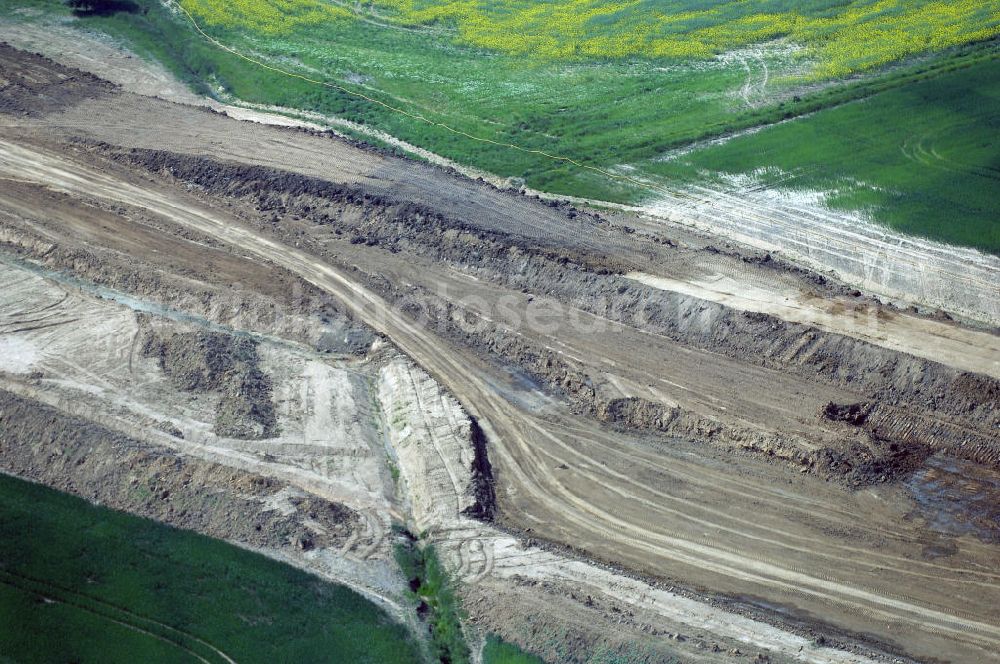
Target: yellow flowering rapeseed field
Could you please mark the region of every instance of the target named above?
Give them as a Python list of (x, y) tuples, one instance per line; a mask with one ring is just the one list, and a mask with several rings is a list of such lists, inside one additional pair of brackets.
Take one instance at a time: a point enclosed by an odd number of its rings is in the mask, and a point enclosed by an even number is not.
[(321, 24), (328, 21), (353, 17), (352, 12), (322, 0), (179, 0), (181, 5), (193, 15), (210, 26), (245, 29), (252, 32), (267, 34), (281, 34), (289, 32), (302, 25)]
[[(913, 55), (1000, 35), (1000, 0), (854, 0), (845, 4), (834, 0), (802, 0), (794, 11), (768, 12), (758, 10), (772, 4), (761, 0), (722, 2), (691, 0), (370, 0), (373, 6), (396, 22), (417, 26), (435, 24), (453, 28), (456, 42), (469, 46), (542, 59), (599, 59), (631, 57), (706, 58), (737, 48), (781, 38), (805, 47), (816, 63), (813, 72), (817, 78), (836, 77), (867, 70)], [(184, 8), (210, 25), (268, 34), (287, 33), (298, 27), (351, 18), (356, 13), (329, 0), (179, 0)]]
[(455, 27), (457, 41), (470, 46), (549, 59), (639, 57), (706, 58), (733, 49), (782, 37), (807, 48), (816, 60), (815, 76), (840, 76), (876, 67), (912, 55), (1000, 35), (1000, 0), (856, 0), (847, 3), (830, 0), (802, 0), (794, 11), (764, 12), (760, 8), (774, 3), (750, 0), (732, 2), (628, 0), (372, 0), (398, 22), (414, 25), (441, 24)]

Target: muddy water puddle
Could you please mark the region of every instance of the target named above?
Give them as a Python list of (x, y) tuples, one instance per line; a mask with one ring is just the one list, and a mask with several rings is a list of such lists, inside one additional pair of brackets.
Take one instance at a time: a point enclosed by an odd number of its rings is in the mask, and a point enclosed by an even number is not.
[(907, 516), (923, 519), (929, 529), (941, 534), (959, 536), (970, 535), (989, 543), (1000, 543), (1000, 472), (970, 462), (949, 458), (939, 454), (929, 458), (926, 467), (914, 473), (906, 483), (906, 487), (917, 507)]

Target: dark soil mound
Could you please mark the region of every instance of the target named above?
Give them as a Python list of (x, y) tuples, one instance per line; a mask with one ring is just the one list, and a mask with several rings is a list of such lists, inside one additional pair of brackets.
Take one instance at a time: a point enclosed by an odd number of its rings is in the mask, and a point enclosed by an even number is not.
[(114, 85), (83, 72), (56, 64), (39, 55), (17, 50), (5, 42), (0, 42), (0, 114), (37, 117), (66, 108), (86, 99), (98, 97), (116, 89)]
[(256, 342), (247, 338), (218, 333), (192, 333), (176, 333), (164, 339), (154, 333), (148, 336), (143, 347), (143, 354), (148, 357), (157, 357), (160, 367), (178, 389), (199, 392), (220, 392), (221, 396), (214, 431), (220, 436), (244, 439), (262, 439), (277, 436), (277, 420), (272, 398), (272, 386), (270, 378), (260, 369)]

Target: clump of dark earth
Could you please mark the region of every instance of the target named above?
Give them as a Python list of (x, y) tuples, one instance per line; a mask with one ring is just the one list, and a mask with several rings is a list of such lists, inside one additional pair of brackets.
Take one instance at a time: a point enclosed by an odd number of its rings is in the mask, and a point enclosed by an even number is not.
[[(83, 100), (97, 97), (115, 90), (114, 85), (79, 70), (55, 64), (36, 54), (24, 53), (15, 49), (6, 42), (0, 42), (0, 114), (31, 117), (38, 117), (73, 105)], [(6, 63), (17, 63), (16, 67), (9, 67)]]
[(475, 503), (463, 511), (464, 514), (483, 521), (492, 521), (496, 515), (496, 499), (492, 466), (489, 460), (487, 450), (487, 440), (485, 434), (475, 419), (470, 417), (470, 435), (475, 457), (472, 462), (472, 482), (471, 491), (475, 499)]
[(855, 426), (859, 426), (863, 425), (872, 411), (872, 407), (868, 404), (859, 403), (847, 404), (838, 404), (831, 402), (825, 408), (823, 413), (824, 417), (830, 420), (844, 422)]
[(278, 432), (277, 419), (272, 397), (272, 381), (260, 368), (257, 343), (249, 338), (213, 332), (186, 332), (161, 336), (156, 333), (148, 334), (142, 348), (143, 356), (156, 358), (160, 367), (177, 389), (194, 392), (213, 392), (221, 394), (214, 430), (217, 435), (232, 438), (256, 440), (275, 437)]

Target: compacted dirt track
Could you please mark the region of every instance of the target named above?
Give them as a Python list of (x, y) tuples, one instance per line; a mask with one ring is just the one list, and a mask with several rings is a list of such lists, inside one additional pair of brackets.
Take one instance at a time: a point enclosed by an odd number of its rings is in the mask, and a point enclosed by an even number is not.
[[(984, 374), (971, 374), (858, 341), (790, 327), (778, 319), (745, 319), (795, 337), (797, 348), (758, 349), (759, 357), (744, 359), (728, 340), (657, 319), (640, 322), (597, 307), (582, 288), (621, 288), (620, 275), (669, 269), (680, 251), (660, 239), (623, 231), (602, 221), (319, 136), (235, 122), (207, 112), (125, 94), (93, 83), (94, 90), (67, 91), (64, 105), (38, 116), (7, 114), (0, 138), (0, 208), (33, 232), (66, 233), (44, 223), (66, 194), (83, 205), (134, 211), (290, 274), (333, 296), (348, 314), (382, 334), (454, 395), (484, 431), (494, 472), (500, 525), (630, 570), (772, 609), (792, 620), (810, 620), (906, 654), (952, 661), (984, 661), (1000, 651), (1000, 577), (997, 547), (986, 537), (947, 537), (929, 527), (897, 482), (895, 461), (912, 471), (930, 454), (956, 454), (983, 464), (995, 463), (995, 383)], [(417, 237), (390, 245), (373, 230), (369, 236), (325, 231), (350, 222), (363, 230), (370, 217), (417, 202), (422, 215), (461, 220), (472, 254), (430, 254)], [(315, 201), (333, 196), (309, 191), (310, 183), (264, 172), (248, 191), (222, 191), (202, 176), (238, 162), (276, 166), (353, 188), (368, 208), (339, 208), (339, 218), (318, 223)], [(484, 233), (535, 247), (517, 250), (542, 267), (522, 280), (492, 274), (479, 245)], [(84, 214), (62, 218), (66, 227), (98, 244), (127, 234), (128, 216)], [(429, 321), (399, 303), (401, 292), (435, 296), (451, 313)], [(679, 300), (678, 307), (736, 326), (743, 315), (696, 299)], [(780, 279), (839, 297), (838, 288), (789, 270)], [(866, 416), (824, 417), (826, 404), (856, 405)], [(852, 444), (884, 463), (863, 476)], [(137, 243), (121, 249), (156, 264), (158, 248)], [(914, 403), (922, 380), (934, 380), (936, 401)], [(532, 307), (545, 300), (561, 307), (528, 325)], [(707, 251), (704, 258), (724, 267), (752, 263)], [(850, 374), (855, 366), (886, 367), (885, 374)], [(895, 444), (914, 451), (902, 456), (877, 457)], [(169, 150), (189, 157), (135, 152), (131, 148)], [(454, 326), (458, 315), (474, 317), (472, 329)], [(579, 266), (551, 278), (552, 264)], [(546, 316), (578, 322), (549, 327)], [(823, 354), (849, 357), (833, 368)], [(964, 399), (984, 411), (968, 416)], [(980, 390), (967, 398), (961, 388), (968, 383)], [(8, 55), (5, 67), (17, 70), (16, 57)], [(309, 210), (294, 198), (310, 194)], [(508, 318), (497, 315), (502, 295)], [(983, 359), (996, 362), (987, 344)]]

